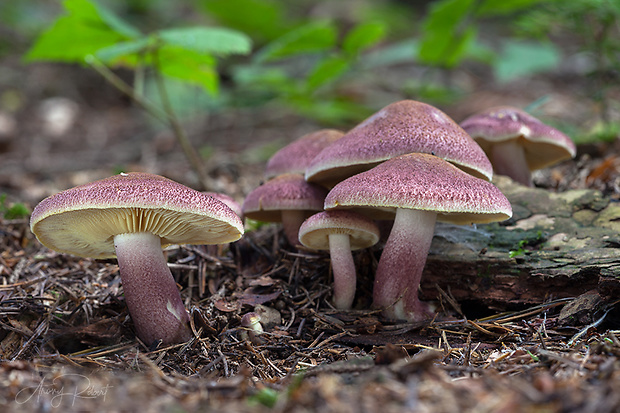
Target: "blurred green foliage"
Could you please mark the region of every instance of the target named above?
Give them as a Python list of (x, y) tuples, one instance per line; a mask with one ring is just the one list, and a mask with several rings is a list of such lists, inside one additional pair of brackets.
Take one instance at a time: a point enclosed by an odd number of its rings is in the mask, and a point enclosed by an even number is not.
[(30, 212), (24, 204), (20, 203), (8, 203), (6, 194), (0, 194), (0, 217), (10, 220), (15, 219), (20, 219), (29, 217)]
[(620, 79), (620, 0), (572, 0), (567, 2), (553, 1), (544, 2), (541, 6), (521, 17), (515, 25), (516, 29), (528, 36), (539, 39), (550, 37), (558, 43), (562, 43), (574, 55), (580, 54), (582, 72), (591, 82), (590, 97), (600, 104), (600, 121), (591, 132), (593, 139), (607, 139), (618, 136), (619, 124), (612, 124), (609, 117), (611, 107), (620, 108), (619, 103), (609, 97), (608, 91), (617, 85)]
[[(554, 35), (562, 32), (576, 39), (580, 49), (592, 55), (597, 79), (593, 84), (593, 97), (605, 102), (605, 80), (618, 71), (620, 1), (611, 0), (436, 0), (419, 5), (387, 0), (329, 1), (241, 0), (193, 0), (180, 4), (158, 0), (65, 0), (55, 21), (37, 37), (26, 56), (28, 60), (84, 62), (88, 55), (111, 67), (128, 67), (136, 72), (135, 88), (141, 93), (152, 93), (148, 68), (164, 74), (175, 109), (214, 110), (233, 106), (268, 105), (295, 111), (331, 125), (348, 124), (361, 119), (386, 102), (376, 102), (365, 88), (369, 85), (380, 90), (386, 82), (378, 74), (382, 68), (393, 65), (408, 65), (427, 68), (422, 74), (403, 82), (395, 93), (435, 103), (449, 102), (460, 97), (449, 80), (451, 72), (470, 61), (492, 73), (492, 81), (503, 82), (557, 68), (565, 52), (573, 52)], [(25, 17), (26, 1), (12, 6), (0, 5), (0, 20), (14, 20), (14, 26), (28, 26), (27, 32), (32, 34), (34, 25)], [(38, 18), (39, 27), (45, 16), (52, 20), (51, 7), (47, 6)], [(208, 93), (197, 99), (195, 86)], [(183, 104), (190, 95), (192, 104)]]

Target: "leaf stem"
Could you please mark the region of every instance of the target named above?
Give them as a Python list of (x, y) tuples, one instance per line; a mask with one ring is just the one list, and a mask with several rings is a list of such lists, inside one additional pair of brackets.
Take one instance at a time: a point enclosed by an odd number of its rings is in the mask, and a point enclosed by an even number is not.
[(93, 55), (89, 55), (85, 59), (88, 64), (111, 84), (120, 91), (128, 96), (148, 113), (172, 129), (173, 132), (191, 166), (197, 175), (203, 190), (211, 190), (210, 180), (206, 174), (203, 163), (197, 152), (190, 142), (173, 110), (168, 97), (158, 63), (158, 55), (156, 51), (153, 53), (155, 64), (155, 76), (158, 89), (163, 106), (163, 110), (137, 93), (135, 89), (130, 86)]

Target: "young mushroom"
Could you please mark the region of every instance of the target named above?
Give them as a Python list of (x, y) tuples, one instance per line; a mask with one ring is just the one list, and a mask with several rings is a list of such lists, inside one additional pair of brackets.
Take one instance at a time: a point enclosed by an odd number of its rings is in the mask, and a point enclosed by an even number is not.
[(148, 345), (160, 340), (165, 344), (187, 341), (191, 336), (188, 324), (189, 318), (161, 248), (173, 244), (215, 244), (231, 242), (239, 239), (243, 233), (243, 226), (239, 217), (222, 202), (161, 176), (144, 173), (124, 173), (69, 189), (42, 200), (34, 209), (30, 222), (31, 230), (43, 245), (59, 252), (94, 258), (117, 258), (127, 307), (134, 323), (138, 337)]
[(379, 228), (371, 219), (352, 211), (333, 210), (321, 212), (311, 216), (302, 224), (299, 230), (299, 242), (310, 249), (325, 250), (329, 249), (334, 280), (333, 303), (337, 309), (350, 309), (354, 300), (356, 287), (356, 269), (351, 251), (371, 247), (379, 241)]
[(285, 235), (290, 244), (294, 246), (298, 245), (298, 235), (299, 227), (305, 219), (314, 213), (323, 210), (323, 202), (327, 193), (326, 189), (315, 184), (306, 182), (301, 174), (283, 174), (262, 184), (249, 193), (245, 199), (242, 207), (244, 216), (251, 219), (267, 222), (282, 222)]
[(265, 178), (270, 179), (282, 174), (289, 173), (304, 174), (307, 167), (315, 156), (323, 149), (343, 136), (343, 132), (333, 129), (323, 129), (304, 135), (277, 151), (268, 161), (265, 170)]
[(373, 306), (383, 309), (384, 316), (391, 319), (419, 320), (431, 316), (427, 306), (418, 300), (418, 289), (437, 220), (457, 224), (485, 223), (509, 219), (512, 214), (511, 205), (498, 188), (486, 181), (468, 174), (451, 164), (433, 155), (414, 153), (393, 158), (367, 171), (353, 176), (337, 184), (328, 194), (325, 201), (325, 210), (352, 209), (374, 216), (377, 212), (395, 214), (394, 224), (379, 261), (373, 291)]
[(460, 126), (443, 112), (433, 106), (413, 100), (404, 100), (390, 104), (364, 121), (316, 155), (308, 167), (305, 176), (307, 181), (315, 182), (330, 188), (340, 181), (360, 172), (367, 170), (388, 159), (404, 154), (416, 152), (433, 154), (450, 162), (474, 176), (488, 180), (492, 178), (492, 165), (483, 151)]
[(493, 166), (495, 173), (508, 176), (514, 180), (526, 186), (532, 186), (531, 172), (574, 157), (576, 152), (576, 147), (570, 138), (556, 129), (544, 123), (520, 109), (508, 106), (502, 106), (489, 109), (470, 116), (461, 123), (461, 127), (473, 137), (487, 154)]

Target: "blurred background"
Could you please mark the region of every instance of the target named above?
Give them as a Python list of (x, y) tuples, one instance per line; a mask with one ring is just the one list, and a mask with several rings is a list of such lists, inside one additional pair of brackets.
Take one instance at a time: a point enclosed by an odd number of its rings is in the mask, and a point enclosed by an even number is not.
[[(4, 211), (16, 202), (28, 209), (50, 193), (123, 171), (146, 171), (164, 175), (194, 187), (224, 192), (240, 199), (261, 181), (264, 162), (279, 148), (308, 132), (325, 127), (347, 130), (384, 105), (403, 99), (421, 100), (441, 108), (458, 122), (474, 112), (499, 104), (521, 107), (572, 137), (589, 160), (613, 156), (619, 129), (620, 4), (613, 0), (447, 0), (425, 1), (383, 0), (298, 1), (270, 0), (190, 0), (178, 2), (159, 0), (0, 1), (0, 201)], [(186, 138), (196, 159), (182, 146)], [(617, 173), (615, 156), (607, 167)]]

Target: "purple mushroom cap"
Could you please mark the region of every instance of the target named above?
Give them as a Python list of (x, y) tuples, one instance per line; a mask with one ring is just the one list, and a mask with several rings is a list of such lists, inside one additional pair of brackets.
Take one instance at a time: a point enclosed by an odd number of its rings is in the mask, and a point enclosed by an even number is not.
[(187, 313), (161, 248), (171, 244), (215, 244), (237, 241), (243, 233), (243, 226), (239, 217), (225, 204), (199, 192), (161, 176), (144, 173), (125, 173), (66, 190), (45, 199), (36, 206), (31, 217), (30, 228), (42, 244), (53, 250), (85, 257), (102, 258), (117, 257), (127, 305), (138, 335), (148, 345), (160, 339), (167, 345), (190, 338)]
[(304, 174), (307, 167), (317, 154), (326, 147), (342, 137), (345, 133), (338, 130), (332, 129), (322, 129), (317, 131), (304, 135), (277, 151), (268, 161), (265, 170), (265, 177), (269, 179), (282, 174), (289, 173)]
[(298, 244), (298, 231), (300, 226), (305, 219), (314, 213), (323, 210), (323, 203), (327, 193), (326, 189), (318, 185), (306, 182), (301, 174), (283, 174), (262, 184), (247, 195), (242, 206), (244, 217), (265, 222), (282, 222), (287, 239), (293, 246)]
[(389, 105), (379, 111), (348, 132), (341, 138), (321, 151), (308, 166), (305, 177), (310, 182), (316, 182), (329, 187), (342, 180), (357, 173), (367, 170), (388, 159), (401, 155), (414, 152), (433, 154), (450, 162), (474, 176), (488, 180), (492, 177), (492, 166), (486, 155), (475, 141), (454, 121), (443, 112), (433, 106), (413, 100), (403, 100)]
[(429, 312), (419, 300), (417, 291), (433, 235), (436, 220), (460, 224), (485, 223), (507, 219), (513, 214), (510, 203), (497, 187), (486, 181), (468, 174), (436, 156), (418, 153), (413, 153), (393, 158), (367, 171), (353, 176), (339, 183), (330, 191), (325, 200), (325, 210), (349, 209), (368, 214), (372, 217), (378, 211), (395, 215), (395, 220), (378, 265), (373, 292), (373, 305), (384, 310), (384, 314), (389, 318), (415, 320), (429, 316)]
[(572, 140), (560, 131), (544, 123), (522, 110), (508, 106), (501, 106), (488, 109), (473, 115), (464, 120), (461, 125), (478, 143), (489, 157), (496, 173), (509, 176), (518, 182), (531, 186), (531, 171), (544, 168), (575, 156), (576, 148)]
[(310, 217), (304, 221), (299, 230), (299, 240), (301, 244), (309, 248), (319, 250), (329, 250), (330, 254), (334, 281), (333, 303), (337, 309), (350, 309), (354, 300), (356, 287), (356, 271), (351, 251), (371, 247), (377, 243), (380, 236), (379, 229), (376, 223), (368, 217), (351, 211), (334, 210), (321, 212)]

